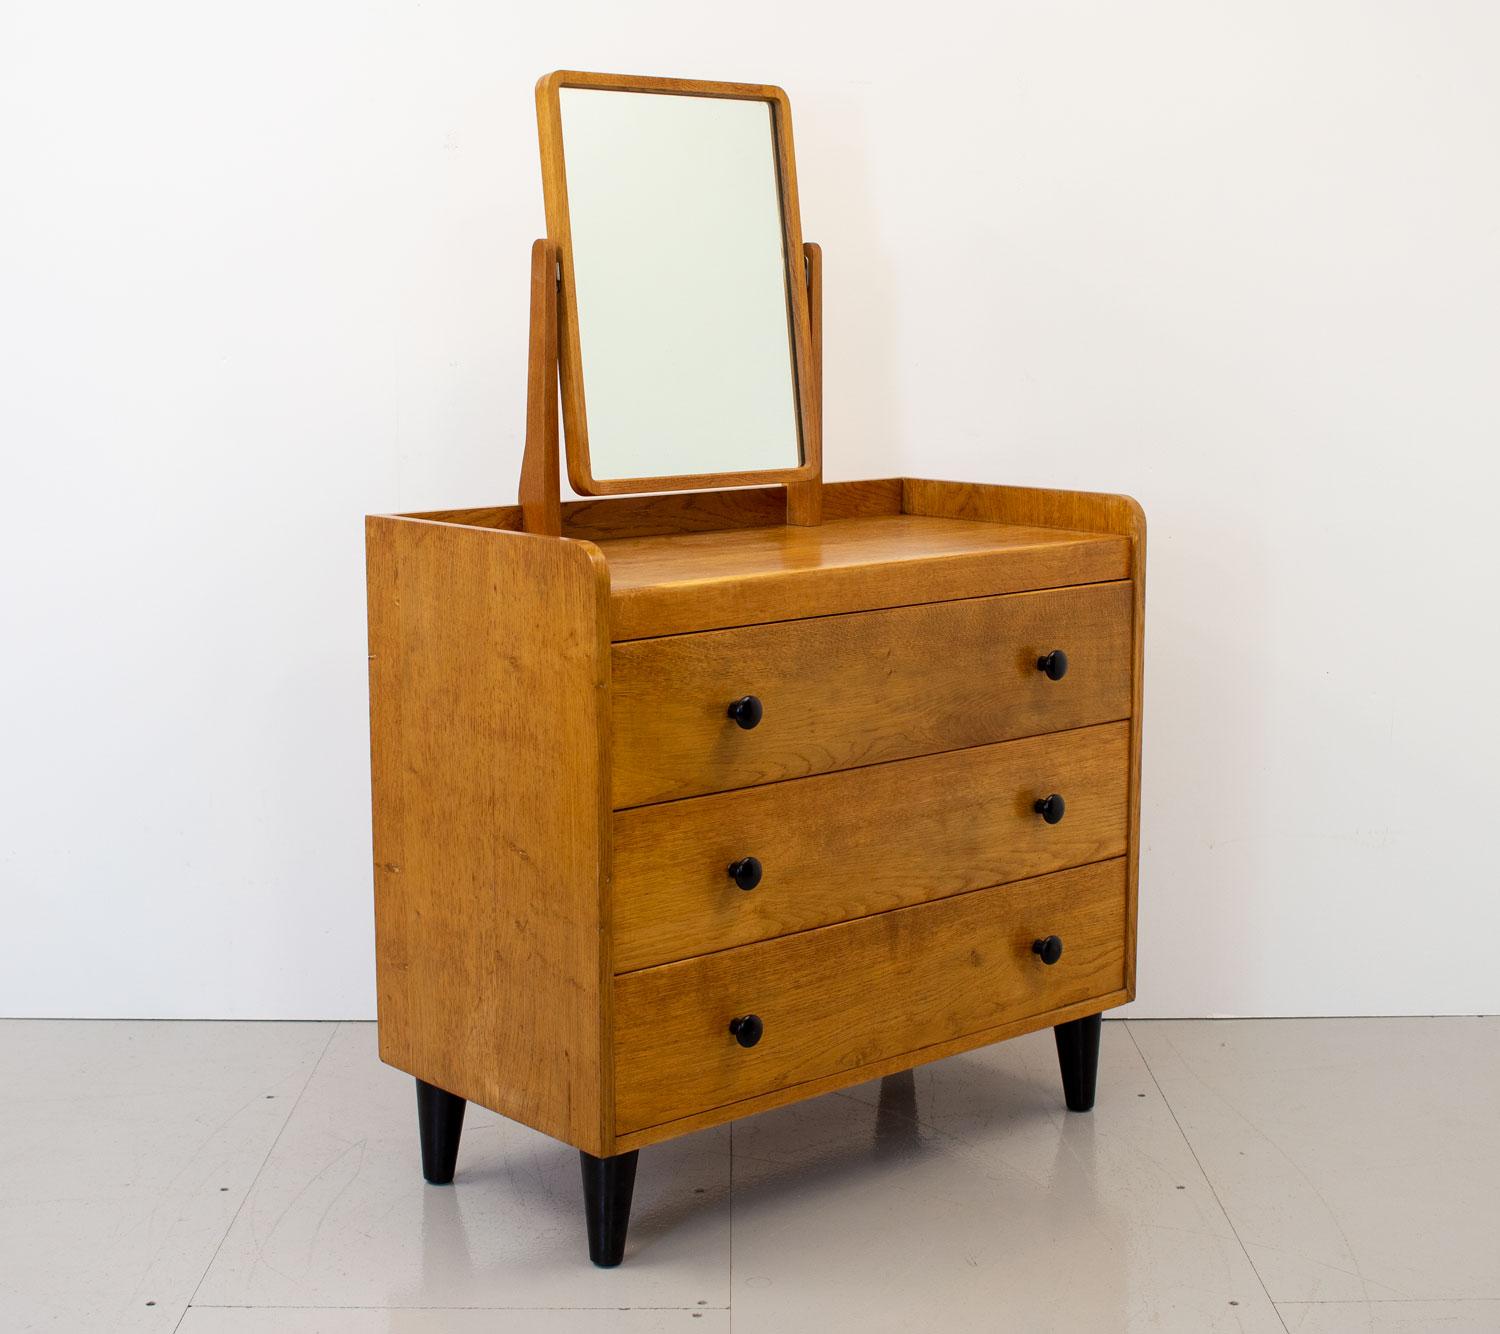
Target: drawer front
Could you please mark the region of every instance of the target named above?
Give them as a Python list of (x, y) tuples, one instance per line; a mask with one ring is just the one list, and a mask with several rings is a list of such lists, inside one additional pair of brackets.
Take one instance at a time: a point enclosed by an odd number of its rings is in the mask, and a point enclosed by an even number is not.
[[(825, 617), (617, 644), (612, 650), (613, 732), (612, 792), (616, 809), (1123, 719), (1130, 715), (1132, 585), (1127, 581)], [(756, 696), (764, 709), (760, 722), (748, 731), (726, 714), (732, 700)], [(1038, 657), (1058, 648), (1067, 653), (1068, 671), (1056, 681), (1037, 668)]]
[[(614, 818), (613, 912), (616, 972), (624, 972), (1125, 854), (1130, 724), (1121, 722), (618, 812)], [(760, 881), (747, 891), (730, 878), (729, 867), (747, 857), (759, 863)], [(1035, 810), (1035, 801), (1055, 793), (1065, 800), (1063, 819), (1051, 825)]]
[[(615, 979), (616, 1129), (627, 1133), (1118, 991), (1124, 986), (1127, 897), (1125, 860), (1114, 860), (623, 975)], [(763, 1035), (754, 1047), (742, 1048), (729, 1030), (730, 1019), (753, 1014), (763, 1022)], [(1033, 941), (1051, 934), (1062, 939), (1062, 957), (1049, 967), (1032, 950)]]

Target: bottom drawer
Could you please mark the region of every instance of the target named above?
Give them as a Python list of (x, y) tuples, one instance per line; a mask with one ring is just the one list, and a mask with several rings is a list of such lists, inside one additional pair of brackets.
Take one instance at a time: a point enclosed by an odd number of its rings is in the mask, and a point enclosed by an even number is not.
[[(1124, 986), (1127, 903), (1126, 862), (1116, 859), (622, 975), (615, 979), (616, 1130), (624, 1134), (1116, 991)], [(742, 1048), (728, 1029), (731, 1018), (754, 1014), (764, 1026), (756, 1046)], [(1033, 941), (1053, 934), (1062, 940), (1062, 958), (1049, 967), (1033, 952)]]

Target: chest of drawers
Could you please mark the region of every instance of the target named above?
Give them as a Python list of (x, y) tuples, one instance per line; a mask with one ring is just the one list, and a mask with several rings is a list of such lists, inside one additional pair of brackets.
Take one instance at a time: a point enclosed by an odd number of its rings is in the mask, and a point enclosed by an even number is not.
[(1091, 1106), (1101, 1012), (1134, 995), (1145, 527), (1139, 507), (1125, 497), (902, 479), (825, 485), (821, 526), (787, 526), (783, 488), (579, 501), (563, 507), (562, 537), (527, 534), (514, 507), (370, 518), (367, 529), (380, 1056), (416, 1078), (426, 1176), (451, 1181), (465, 1100), (472, 1100), (574, 1146), (582, 1155), (591, 1255), (602, 1264), (620, 1260), (638, 1149), (658, 1141), (1048, 1026), (1056, 1029), (1068, 1104)]

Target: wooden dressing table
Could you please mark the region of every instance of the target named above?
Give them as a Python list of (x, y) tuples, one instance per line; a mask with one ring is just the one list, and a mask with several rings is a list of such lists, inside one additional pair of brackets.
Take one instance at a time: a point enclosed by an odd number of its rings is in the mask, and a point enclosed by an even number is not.
[[(376, 911), (381, 1059), (416, 1077), (424, 1175), (434, 1184), (452, 1181), (466, 1099), (498, 1111), (581, 1150), (591, 1259), (608, 1266), (622, 1259), (638, 1150), (655, 1142), (1048, 1026), (1055, 1028), (1067, 1107), (1092, 1107), (1102, 1011), (1134, 996), (1145, 523), (1128, 497), (903, 478), (826, 484), (821, 480), (820, 254), (799, 235), (789, 113), (779, 89), (560, 73), (538, 85), (550, 238), (534, 246), (527, 444), (519, 505), (367, 519)], [(585, 454), (579, 312), (573, 301), (558, 94), (565, 90), (740, 100), (771, 108), (784, 253), (797, 258), (786, 295), (799, 433), (794, 467), (719, 475), (649, 476), (632, 485), (593, 477)], [(608, 497), (559, 501), (558, 373), (575, 488)]]

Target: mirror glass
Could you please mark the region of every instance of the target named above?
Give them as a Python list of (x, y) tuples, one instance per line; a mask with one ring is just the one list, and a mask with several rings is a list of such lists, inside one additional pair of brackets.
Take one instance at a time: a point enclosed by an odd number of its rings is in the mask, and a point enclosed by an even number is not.
[(559, 93), (577, 324), (590, 471), (595, 480), (790, 469), (802, 462), (787, 281), (786, 246), (777, 169), (772, 106), (764, 101), (563, 87)]

